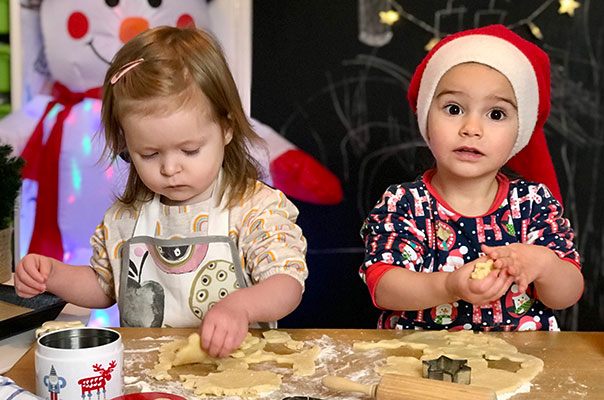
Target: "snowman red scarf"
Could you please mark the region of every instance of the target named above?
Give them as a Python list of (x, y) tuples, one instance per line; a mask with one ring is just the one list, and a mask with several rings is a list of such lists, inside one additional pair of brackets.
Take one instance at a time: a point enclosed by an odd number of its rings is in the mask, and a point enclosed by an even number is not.
[[(42, 116), (21, 155), (25, 159), (26, 163), (22, 173), (24, 179), (30, 179), (38, 182), (38, 192), (34, 228), (28, 252), (45, 255), (63, 261), (63, 247), (61, 233), (58, 224), (58, 210), (59, 160), (61, 149), (64, 122), (69, 115), (73, 106), (87, 98), (101, 99), (102, 95), (102, 88), (94, 88), (82, 93), (75, 93), (56, 81), (51, 92), (54, 99), (49, 102)], [(62, 105), (63, 109), (58, 112), (55, 123), (45, 143), (43, 143), (43, 130), (44, 120), (53, 108), (58, 105)]]

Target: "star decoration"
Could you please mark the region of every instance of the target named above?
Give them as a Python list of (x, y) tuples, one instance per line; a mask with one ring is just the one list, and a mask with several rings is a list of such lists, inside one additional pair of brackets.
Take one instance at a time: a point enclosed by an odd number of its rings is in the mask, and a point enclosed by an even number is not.
[(471, 368), (466, 365), (467, 360), (452, 359), (446, 356), (442, 355), (438, 358), (433, 360), (422, 360), (423, 377), (425, 378), (470, 385), (470, 378)]
[(575, 0), (559, 0), (560, 6), (558, 12), (560, 14), (564, 14), (566, 13), (570, 15), (570, 16), (574, 16), (574, 13), (575, 9), (579, 7), (581, 5)]
[(386, 24), (391, 26), (392, 25), (400, 19), (400, 15), (397, 11), (391, 10), (387, 11), (383, 11), (379, 12), (379, 15), (381, 23)]

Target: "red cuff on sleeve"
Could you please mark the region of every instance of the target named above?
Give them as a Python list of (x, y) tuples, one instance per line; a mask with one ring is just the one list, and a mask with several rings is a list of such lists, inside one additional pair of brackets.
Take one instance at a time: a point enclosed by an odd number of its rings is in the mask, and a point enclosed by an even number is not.
[(373, 264), (366, 270), (365, 275), (365, 280), (369, 290), (372, 301), (375, 307), (382, 309), (384, 308), (378, 306), (375, 301), (375, 290), (378, 282), (388, 270), (399, 267), (381, 262), (376, 262), (378, 263)]

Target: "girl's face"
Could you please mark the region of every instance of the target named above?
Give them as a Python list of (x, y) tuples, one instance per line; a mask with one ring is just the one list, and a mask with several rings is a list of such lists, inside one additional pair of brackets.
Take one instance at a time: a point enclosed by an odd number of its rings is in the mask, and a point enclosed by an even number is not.
[(436, 161), (438, 173), (444, 172), (450, 176), (462, 178), (474, 178), (495, 175), (505, 163), (515, 143), (518, 133), (518, 118), (516, 100), (511, 84), (500, 72), (485, 65), (474, 63), (456, 65), (444, 75), (437, 86), (429, 111), (427, 126), (428, 143)]
[(161, 195), (163, 203), (173, 205), (190, 204), (207, 199), (211, 196), (215, 181), (222, 165), (225, 147), (233, 137), (230, 130), (224, 131), (218, 122), (214, 121), (207, 99), (203, 96), (202, 106), (195, 107), (188, 104), (175, 111), (165, 115), (128, 115), (121, 121), (130, 157), (142, 182), (152, 191)]

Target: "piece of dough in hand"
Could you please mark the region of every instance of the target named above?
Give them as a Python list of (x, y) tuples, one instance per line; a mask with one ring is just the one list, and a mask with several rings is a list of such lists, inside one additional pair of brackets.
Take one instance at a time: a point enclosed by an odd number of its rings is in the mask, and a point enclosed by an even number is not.
[(195, 333), (189, 336), (187, 341), (187, 345), (181, 348), (176, 351), (174, 360), (172, 361), (172, 365), (176, 366), (195, 363), (201, 363), (210, 357), (208, 355), (201, 347), (200, 338), (199, 334)]
[(475, 267), (473, 271), (470, 276), (471, 279), (480, 280), (481, 280), (487, 277), (492, 270), (495, 269), (493, 264), (493, 260), (490, 259), (485, 262), (482, 262), (476, 263)]

